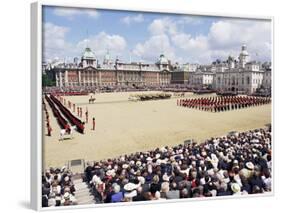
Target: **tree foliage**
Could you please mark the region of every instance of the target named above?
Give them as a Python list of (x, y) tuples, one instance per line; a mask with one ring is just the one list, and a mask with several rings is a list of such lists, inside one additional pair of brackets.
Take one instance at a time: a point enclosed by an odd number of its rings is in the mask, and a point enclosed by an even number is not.
[(48, 75), (44, 74), (42, 76), (42, 85), (43, 87), (50, 86), (55, 86), (55, 81), (52, 80)]

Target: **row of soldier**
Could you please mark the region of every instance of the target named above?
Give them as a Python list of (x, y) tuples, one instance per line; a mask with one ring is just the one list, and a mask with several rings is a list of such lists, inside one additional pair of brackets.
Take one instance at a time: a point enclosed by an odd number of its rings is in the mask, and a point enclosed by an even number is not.
[(46, 105), (44, 101), (44, 98), (43, 101), (43, 109), (45, 112), (46, 120), (47, 134), (49, 136), (51, 136), (52, 129), (50, 125), (49, 115), (48, 111), (46, 107)]
[[(81, 118), (83, 117), (83, 108), (78, 106), (76, 108), (76, 104), (71, 102), (72, 101), (67, 101), (67, 105), (70, 110), (71, 110), (71, 108), (74, 113), (77, 112), (77, 116)], [(58, 98), (62, 104), (63, 103), (65, 106), (66, 104), (66, 99), (60, 96)], [(85, 122), (88, 123), (88, 109), (86, 106), (85, 117)]]
[(249, 107), (262, 105), (271, 103), (271, 98), (267, 97), (244, 96), (243, 96), (214, 96), (210, 97), (206, 97), (187, 99), (178, 99), (177, 101), (177, 105), (180, 106), (197, 109), (205, 111), (216, 112), (217, 112), (240, 109)]
[[(77, 113), (78, 117), (82, 118), (83, 112), (83, 108), (81, 107), (76, 107), (75, 103), (70, 102), (72, 101), (67, 101), (67, 105), (70, 110), (71, 110), (71, 108), (74, 113), (77, 109)], [(85, 115), (85, 122), (88, 123), (89, 119), (89, 114), (88, 109), (86, 106)], [(56, 97), (60, 100), (60, 102), (64, 104), (65, 106), (66, 104), (66, 99), (60, 96)], [(95, 130), (95, 119), (93, 116), (92, 121), (92, 130)]]
[[(78, 117), (82, 118), (83, 112), (83, 108), (81, 107), (77, 107), (76, 110), (77, 108), (77, 113)], [(72, 102), (68, 101), (68, 107), (71, 109), (73, 106), (73, 112), (75, 112), (75, 106), (76, 107), (74, 103), (72, 105)], [(89, 113), (88, 114), (88, 109), (86, 106), (85, 117), (85, 122), (88, 123), (88, 119)], [(93, 118), (93, 128), (91, 129), (95, 130), (95, 118)]]

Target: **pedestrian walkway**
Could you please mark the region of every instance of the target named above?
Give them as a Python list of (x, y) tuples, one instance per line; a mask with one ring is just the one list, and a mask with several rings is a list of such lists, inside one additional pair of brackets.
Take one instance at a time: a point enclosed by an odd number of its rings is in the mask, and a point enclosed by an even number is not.
[(75, 179), (73, 182), (76, 190), (75, 193), (75, 197), (79, 205), (88, 204), (94, 204), (95, 202), (94, 197), (95, 196), (91, 195), (90, 190), (85, 182), (83, 182), (82, 178), (78, 178), (80, 179)]

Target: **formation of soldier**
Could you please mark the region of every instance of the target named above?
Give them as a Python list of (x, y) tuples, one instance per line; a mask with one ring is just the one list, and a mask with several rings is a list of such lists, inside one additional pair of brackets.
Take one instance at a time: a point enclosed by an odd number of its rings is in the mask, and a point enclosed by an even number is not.
[(271, 102), (271, 98), (267, 97), (244, 96), (214, 96), (212, 97), (206, 97), (187, 99), (178, 99), (177, 101), (177, 105), (180, 106), (197, 109), (205, 111), (215, 112), (219, 112), (233, 110), (245, 108), (254, 106), (258, 106), (266, 104), (268, 104)]
[(49, 114), (47, 109), (46, 106), (44, 99), (43, 100), (43, 110), (45, 111), (46, 121), (47, 135), (50, 136), (51, 136), (52, 129), (50, 125)]
[[(78, 107), (78, 105), (76, 108), (76, 105), (70, 101), (67, 101), (67, 106), (71, 111), (71, 108), (74, 113), (76, 109), (77, 111), (77, 113), (78, 117), (82, 118), (83, 114), (83, 109), (82, 107)], [(88, 109), (86, 106), (85, 115), (85, 122), (88, 123), (89, 121), (89, 114)], [(66, 103), (66, 99), (60, 96), (57, 96), (58, 99), (62, 104)], [(93, 117), (93, 130), (95, 130), (95, 120)], [(91, 97), (92, 99), (92, 96)]]

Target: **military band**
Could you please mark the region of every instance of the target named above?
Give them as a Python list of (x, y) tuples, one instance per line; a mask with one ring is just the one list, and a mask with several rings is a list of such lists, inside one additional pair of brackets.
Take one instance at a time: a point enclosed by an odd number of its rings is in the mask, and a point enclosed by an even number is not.
[(216, 112), (226, 111), (240, 109), (249, 107), (262, 105), (271, 103), (271, 98), (267, 97), (244, 96), (222, 96), (214, 97), (216, 96), (212, 97), (204, 97), (200, 98), (184, 99), (178, 99), (177, 101), (177, 105), (189, 108), (197, 109), (205, 111)]

